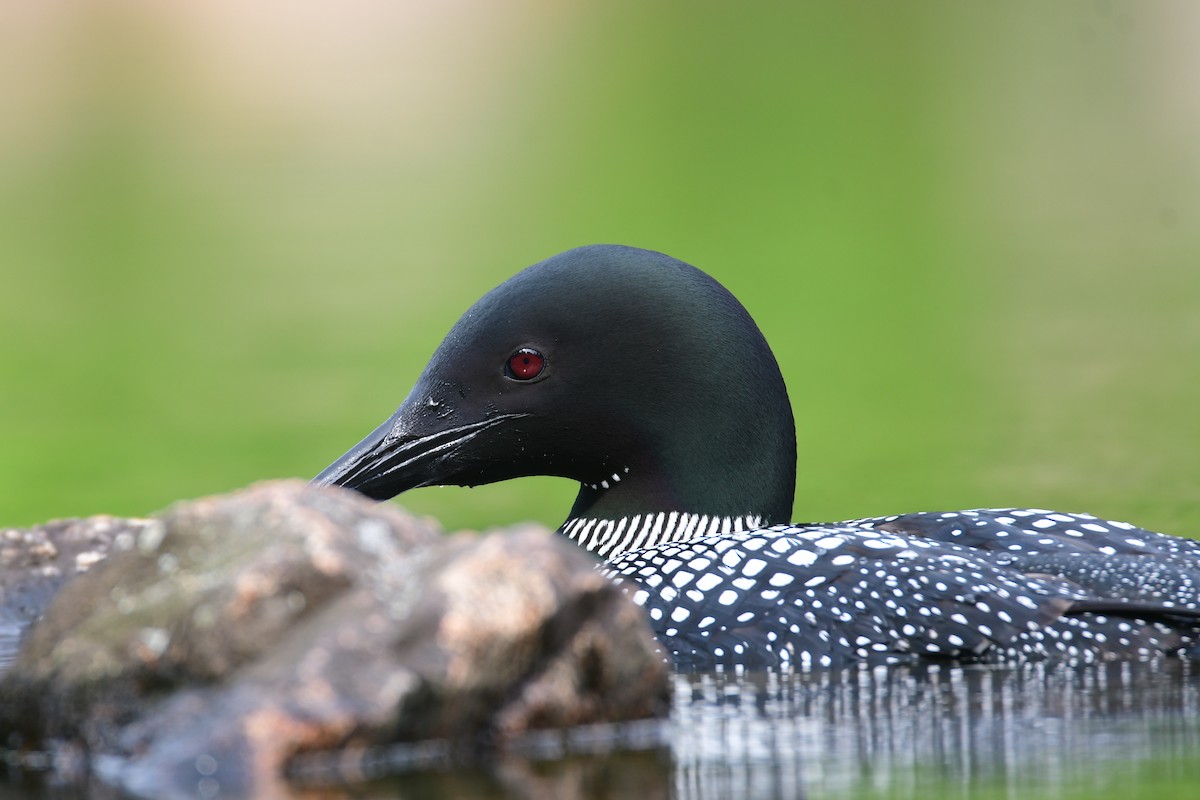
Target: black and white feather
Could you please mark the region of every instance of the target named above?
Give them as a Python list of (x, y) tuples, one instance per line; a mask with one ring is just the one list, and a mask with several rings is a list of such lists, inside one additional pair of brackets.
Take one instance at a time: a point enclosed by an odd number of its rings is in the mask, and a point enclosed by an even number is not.
[(825, 525), (784, 526), (695, 537), (613, 555), (602, 567), (607, 576), (628, 582), (633, 599), (646, 608), (657, 637), (679, 667), (702, 668), (716, 665), (834, 667), (854, 662), (897, 663), (920, 657), (978, 661), (1030, 658), (1081, 661), (1190, 653), (1200, 628), (1200, 543), (1089, 516), (1025, 509), (999, 509), (882, 517)]

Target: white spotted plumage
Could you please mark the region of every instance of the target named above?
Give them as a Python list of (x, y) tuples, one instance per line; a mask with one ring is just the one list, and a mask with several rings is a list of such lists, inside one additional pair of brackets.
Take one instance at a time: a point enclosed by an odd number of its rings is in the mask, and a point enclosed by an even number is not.
[[(1195, 645), (1200, 601), (1200, 542), (1159, 534), (1090, 516), (1028, 509), (993, 509), (863, 519), (830, 525), (755, 527), (752, 521), (712, 520), (691, 525), (686, 516), (649, 515), (641, 524), (661, 531), (647, 546), (627, 549), (598, 537), (604, 527), (573, 519), (563, 529), (585, 547), (608, 558), (600, 567), (611, 579), (629, 582), (634, 600), (647, 609), (656, 635), (679, 667), (709, 667), (713, 665), (827, 667), (855, 662), (896, 663), (919, 656), (971, 660), (1054, 658), (1083, 661), (1186, 651)], [(1180, 620), (1163, 621), (1162, 611), (1180, 613)], [(702, 531), (686, 539), (682, 531)]]

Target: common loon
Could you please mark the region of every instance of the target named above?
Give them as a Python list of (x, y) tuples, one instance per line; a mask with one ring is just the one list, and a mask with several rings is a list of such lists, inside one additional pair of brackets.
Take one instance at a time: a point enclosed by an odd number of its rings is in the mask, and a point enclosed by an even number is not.
[(791, 404), (776, 359), (749, 313), (724, 287), (700, 270), (661, 253), (623, 246), (597, 245), (571, 250), (529, 267), (485, 295), (455, 324), (396, 413), (313, 480), (316, 484), (345, 486), (381, 501), (421, 485), (478, 485), (532, 474), (560, 476), (580, 482), (579, 494), (559, 532), (600, 558), (603, 573), (624, 582), (678, 668), (793, 666), (803, 668), (902, 662), (925, 657), (963, 661), (1058, 658), (1076, 661), (1192, 655), (1200, 632), (1200, 543), (1086, 515), (1017, 508), (910, 514), (826, 524), (790, 524), (797, 458)]

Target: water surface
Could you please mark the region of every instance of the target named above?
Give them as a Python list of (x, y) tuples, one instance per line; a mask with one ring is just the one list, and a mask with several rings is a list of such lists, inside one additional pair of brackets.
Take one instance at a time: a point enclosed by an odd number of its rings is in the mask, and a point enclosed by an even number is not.
[[(675, 707), (668, 721), (555, 733), (528, 743), (520, 754), (469, 767), (451, 763), (439, 747), (398, 748), (376, 752), (368, 769), (375, 779), (351, 790), (329, 785), (296, 787), (295, 797), (562, 798), (999, 798), (1195, 798), (1200, 790), (1200, 670), (1180, 660), (1072, 666), (1031, 664), (1015, 667), (928, 665), (800, 674), (772, 672), (675, 675)], [(27, 777), (0, 783), (0, 795), (31, 798), (88, 796), (83, 787), (59, 787), (53, 792)]]

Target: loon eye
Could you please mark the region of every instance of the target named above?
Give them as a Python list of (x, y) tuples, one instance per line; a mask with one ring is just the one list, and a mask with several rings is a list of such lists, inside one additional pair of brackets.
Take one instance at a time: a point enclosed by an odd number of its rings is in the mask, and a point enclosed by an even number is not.
[(509, 357), (507, 364), (507, 376), (519, 381), (528, 381), (534, 379), (543, 371), (545, 364), (545, 358), (540, 352), (531, 348), (521, 348)]

